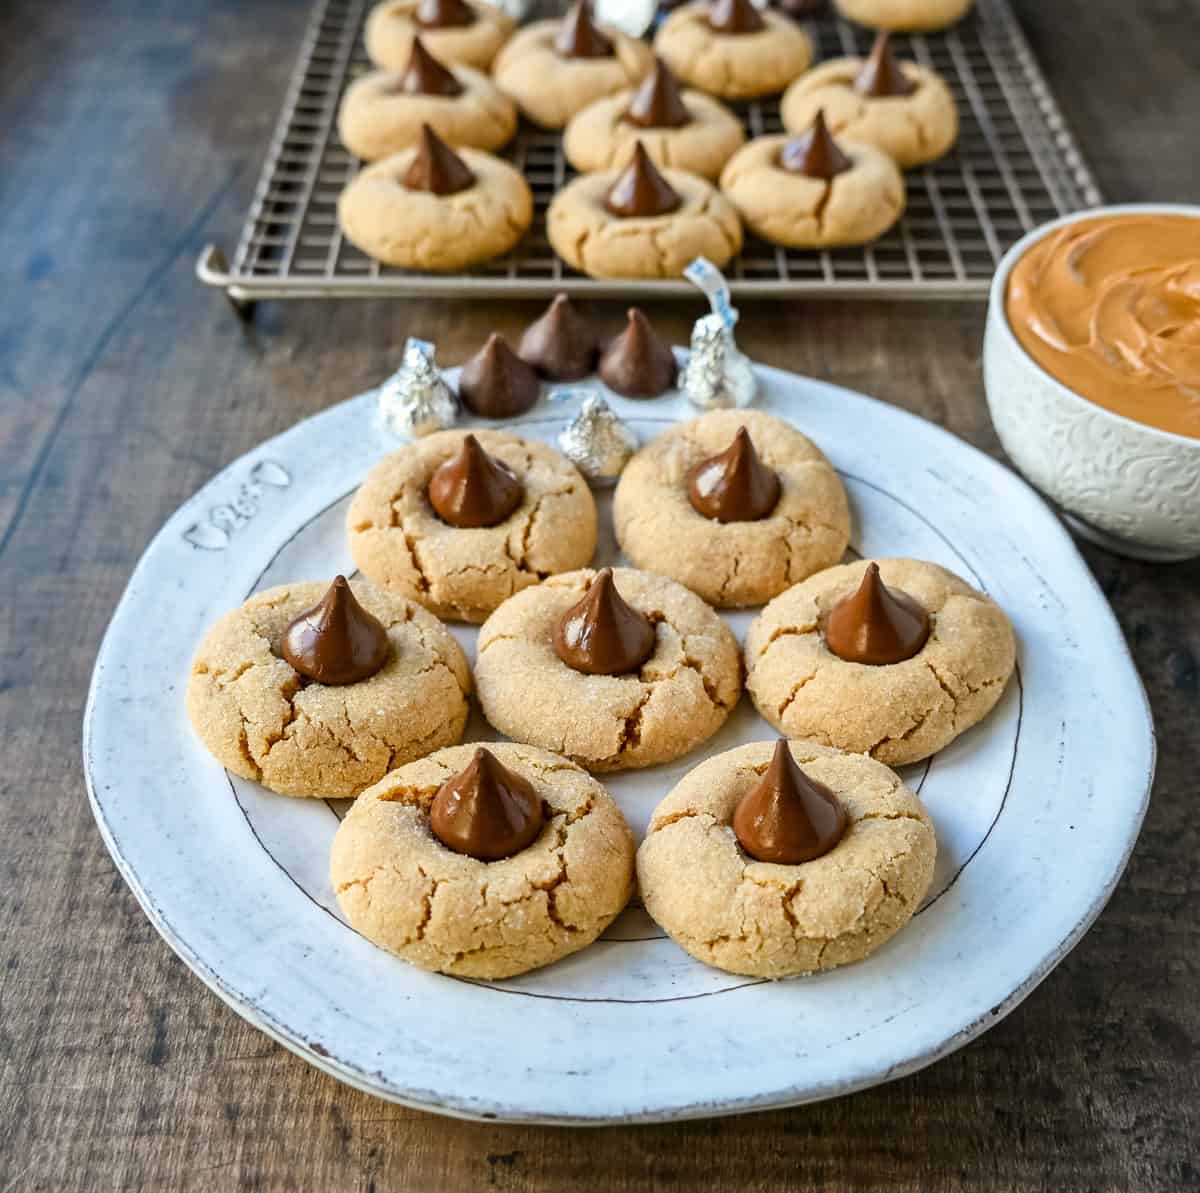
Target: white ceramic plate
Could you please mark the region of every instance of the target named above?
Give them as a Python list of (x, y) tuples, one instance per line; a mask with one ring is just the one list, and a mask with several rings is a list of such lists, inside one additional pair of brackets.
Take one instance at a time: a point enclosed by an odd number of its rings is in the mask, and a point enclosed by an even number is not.
[[(855, 513), (854, 550), (865, 555), (912, 555), (944, 564), (995, 597), (1014, 619), (1020, 644), (1018, 673), (992, 716), (930, 762), (907, 770), (937, 822), (940, 861), (929, 898), (908, 929), (864, 963), (805, 979), (770, 984), (727, 975), (689, 959), (638, 908), (627, 911), (597, 945), (546, 970), (493, 985), (423, 973), (377, 949), (343, 923), (327, 880), (327, 855), (340, 807), (280, 797), (225, 774), (191, 734), (181, 699), (193, 649), (212, 620), (264, 586), (351, 569), (341, 524), (349, 496), (389, 443), (375, 428), (371, 393), (333, 408), (273, 439), (227, 468), (173, 516), (147, 549), (113, 618), (97, 662), (86, 714), (83, 754), (95, 816), (115, 861), (157, 929), (193, 970), (239, 1013), (312, 1063), (365, 1091), (414, 1106), (466, 1117), (571, 1124), (684, 1118), (793, 1104), (845, 1093), (914, 1071), (967, 1042), (1012, 1009), (1068, 951), (1098, 914), (1121, 873), (1144, 815), (1155, 758), (1146, 698), (1112, 613), (1064, 530), (1041, 500), (1015, 475), (950, 435), (901, 411), (826, 384), (763, 368), (763, 407), (792, 420), (823, 447), (845, 479)], [(639, 835), (659, 798), (705, 754), (774, 735), (744, 699), (719, 736), (680, 763), (606, 780)], [(642, 403), (610, 399), (645, 439), (689, 410), (678, 397)], [(552, 439), (569, 411), (544, 403), (512, 426), (525, 435)], [(616, 558), (610, 527), (602, 535), (600, 559)], [(476, 715), (468, 736), (490, 734)], [(458, 628), (470, 654), (475, 631)], [(750, 618), (730, 618), (740, 636)]]

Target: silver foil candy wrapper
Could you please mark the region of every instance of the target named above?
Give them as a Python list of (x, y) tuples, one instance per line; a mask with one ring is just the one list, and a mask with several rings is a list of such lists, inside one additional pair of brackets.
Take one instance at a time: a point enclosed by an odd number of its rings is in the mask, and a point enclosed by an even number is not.
[(590, 393), (584, 399), (579, 411), (558, 436), (558, 447), (593, 484), (602, 485), (614, 483), (638, 446), (637, 434), (614, 413), (603, 398)]
[(705, 410), (723, 408), (744, 407), (752, 402), (757, 392), (758, 382), (748, 358), (737, 348), (732, 332), (720, 315), (713, 313), (700, 318), (694, 326), (690, 344), (690, 356), (683, 373), (682, 387), (692, 405)]
[(459, 408), (457, 398), (437, 369), (432, 346), (423, 341), (410, 339), (406, 344), (400, 369), (383, 383), (378, 392), (377, 411), (380, 422), (389, 432), (406, 437), (419, 437), (452, 426), (458, 418)]

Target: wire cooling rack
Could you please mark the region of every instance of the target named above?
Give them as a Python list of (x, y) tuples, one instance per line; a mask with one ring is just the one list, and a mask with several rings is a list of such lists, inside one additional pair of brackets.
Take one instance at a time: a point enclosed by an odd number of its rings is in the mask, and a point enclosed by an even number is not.
[[(726, 270), (735, 294), (747, 297), (798, 296), (912, 298), (985, 297), (995, 266), (1007, 248), (1031, 228), (1055, 216), (1100, 203), (1099, 192), (1031, 53), (1007, 0), (978, 0), (973, 16), (947, 33), (896, 38), (897, 52), (939, 72), (953, 90), (962, 117), (959, 143), (946, 159), (907, 174), (908, 206), (904, 220), (886, 236), (865, 248), (825, 251), (783, 249), (748, 236), (743, 252)], [(336, 219), (337, 197), (361, 165), (338, 140), (337, 109), (347, 84), (370, 68), (360, 33), (372, 0), (318, 0), (231, 267), (220, 249), (207, 247), (196, 268), (201, 281), (223, 288), (238, 310), (257, 299), (358, 297), (376, 295), (547, 296), (561, 289), (581, 295), (639, 297), (695, 292), (685, 282), (600, 282), (575, 272), (556, 257), (546, 239), (544, 214), (553, 195), (573, 173), (562, 155), (560, 136), (523, 124), (507, 155), (524, 173), (535, 196), (534, 226), (513, 252), (473, 271), (447, 276), (417, 273), (378, 264), (344, 240)], [(871, 34), (829, 15), (806, 22), (821, 59), (868, 52)], [(751, 136), (782, 131), (775, 98), (735, 106)]]

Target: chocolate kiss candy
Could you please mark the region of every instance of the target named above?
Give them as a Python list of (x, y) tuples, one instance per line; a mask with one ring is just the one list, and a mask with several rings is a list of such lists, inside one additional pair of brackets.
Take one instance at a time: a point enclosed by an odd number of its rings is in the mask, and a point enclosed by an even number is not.
[(407, 66), (393, 90), (405, 94), (453, 97), (462, 94), (463, 88), (455, 76), (427, 51), (419, 37), (414, 37)]
[(596, 575), (583, 598), (566, 612), (554, 631), (554, 648), (559, 658), (576, 671), (596, 675), (619, 675), (637, 670), (654, 653), (656, 633), (649, 619), (625, 602), (616, 589), (611, 568), (605, 568)]
[(436, 469), (428, 485), (428, 497), (436, 513), (447, 524), (461, 528), (474, 528), (495, 526), (507, 519), (523, 501), (524, 486), (507, 465), (487, 453), (479, 444), (474, 435), (469, 434), (464, 437), (459, 452)]
[(590, 375), (594, 368), (599, 348), (599, 340), (594, 330), (576, 311), (566, 294), (559, 293), (543, 315), (525, 330), (517, 354), (542, 376), (554, 380), (576, 380)]
[(669, 390), (676, 381), (678, 366), (672, 350), (653, 329), (646, 317), (638, 308), (629, 308), (627, 315), (628, 321), (625, 330), (610, 342), (601, 355), (598, 371), (601, 378), (610, 389), (627, 397), (655, 397)]
[(873, 98), (908, 96), (916, 90), (916, 86), (905, 74), (891, 50), (889, 33), (881, 32), (877, 37), (869, 57), (854, 81), (854, 87), (860, 94)]
[(280, 644), (280, 655), (305, 677), (325, 685), (343, 685), (365, 680), (379, 671), (389, 657), (391, 647), (384, 626), (357, 601), (344, 576), (338, 575), (320, 601), (293, 620), (285, 629)]
[(702, 461), (689, 472), (687, 482), (689, 500), (694, 509), (705, 517), (724, 523), (758, 521), (768, 516), (777, 504), (780, 493), (780, 483), (777, 474), (762, 463), (744, 426), (738, 431), (730, 447), (723, 452)]
[(924, 646), (930, 631), (929, 615), (918, 602), (902, 591), (890, 588), (882, 582), (877, 563), (870, 563), (858, 591), (837, 603), (830, 612), (825, 629), (826, 646), (837, 656), (847, 661), (877, 666), (898, 663), (915, 656)]
[(430, 808), (430, 827), (440, 841), (451, 850), (484, 861), (500, 860), (522, 851), (538, 837), (544, 821), (543, 803), (530, 783), (504, 766), (487, 749), (477, 748), (468, 766), (444, 783), (435, 795)]
[(459, 381), (459, 394), (466, 406), (475, 413), (488, 418), (510, 417), (525, 412), (537, 402), (540, 391), (540, 383), (534, 370), (516, 355), (500, 333), (492, 333), (480, 351), (462, 366)]
[(816, 859), (832, 850), (842, 837), (846, 826), (846, 814), (841, 804), (829, 789), (809, 778), (794, 760), (786, 739), (777, 742), (771, 763), (761, 779), (739, 802), (733, 817), (734, 831), (744, 851), (758, 861), (795, 866)]
[(421, 0), (415, 12), (416, 23), (425, 28), (440, 28), (463, 27), (473, 24), (477, 18), (473, 9), (462, 0)]
[(584, 59), (608, 57), (614, 53), (611, 41), (600, 32), (592, 18), (590, 4), (585, 0), (579, 0), (564, 17), (554, 43), (554, 48), (562, 57)]
[(675, 128), (691, 123), (692, 117), (682, 98), (676, 79), (662, 59), (656, 57), (654, 67), (635, 93), (625, 114), (625, 119), (638, 126), (648, 128)]
[(784, 169), (813, 178), (828, 181), (852, 168), (853, 163), (839, 148), (829, 132), (822, 109), (818, 111), (813, 124), (808, 132), (785, 143), (781, 152), (780, 161)]
[(716, 31), (728, 34), (741, 34), (757, 32), (765, 28), (765, 23), (754, 5), (748, 0), (713, 0), (709, 12), (708, 19), (710, 27)]
[(475, 177), (465, 162), (442, 141), (428, 124), (424, 124), (416, 155), (412, 160), (404, 176), (403, 183), (409, 190), (424, 191), (440, 196), (450, 195), (468, 188), (474, 184)]
[(666, 214), (678, 208), (682, 201), (654, 164), (640, 140), (635, 145), (632, 161), (618, 177), (606, 195), (605, 206), (609, 212), (619, 217), (650, 217)]

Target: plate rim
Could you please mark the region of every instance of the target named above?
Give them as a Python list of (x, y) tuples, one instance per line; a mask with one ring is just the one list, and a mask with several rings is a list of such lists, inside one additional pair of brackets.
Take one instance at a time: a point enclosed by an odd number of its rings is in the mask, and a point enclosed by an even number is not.
[[(945, 428), (900, 407), (838, 384), (756, 363), (755, 370), (786, 385), (795, 381), (873, 405), (920, 427), (920, 432), (949, 440), (954, 451), (965, 452), (978, 466), (1043, 505), (1059, 540), (1090, 585), (1121, 649), (1117, 660), (1126, 666), (1140, 700), (1148, 750), (1146, 773), (1128, 837), (1114, 865), (1068, 933), (1039, 957), (1028, 974), (1003, 1000), (943, 1040), (880, 1072), (733, 1098), (694, 1101), (660, 1110), (650, 1108), (618, 1114), (553, 1115), (506, 1105), (501, 1099), (459, 1098), (435, 1090), (395, 1090), (335, 1057), (323, 1045), (306, 1040), (298, 1031), (266, 1014), (251, 998), (231, 987), (188, 943), (160, 909), (121, 852), (98, 797), (94, 773), (93, 724), (112, 632), (152, 551), (185, 512), (241, 470), (251, 457), (264, 453), (311, 424), (355, 404), (371, 404), (376, 388), (329, 405), (258, 443), (220, 469), (168, 515), (142, 551), (113, 610), (96, 655), (84, 710), (82, 740), (83, 772), (90, 807), (105, 846), (119, 872), (158, 934), (197, 977), (239, 1016), (315, 1067), (359, 1091), (414, 1109), (474, 1121), (576, 1126), (634, 1125), (723, 1116), (802, 1105), (852, 1093), (915, 1073), (961, 1048), (1012, 1012), (1078, 944), (1109, 902), (1135, 848), (1149, 804), (1157, 763), (1157, 739), (1152, 711), (1141, 675), (1109, 601), (1065, 526), (1050, 505), (1015, 471)], [(519, 434), (523, 420), (511, 420), (500, 427)], [(552, 416), (539, 408), (537, 421)]]

